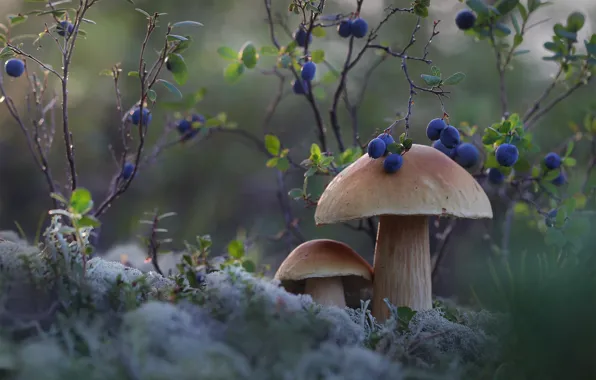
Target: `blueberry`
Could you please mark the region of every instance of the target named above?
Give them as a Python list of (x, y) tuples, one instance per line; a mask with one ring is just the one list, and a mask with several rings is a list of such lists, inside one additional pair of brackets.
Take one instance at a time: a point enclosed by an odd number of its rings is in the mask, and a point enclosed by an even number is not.
[(183, 119), (179, 120), (176, 126), (179, 133), (183, 135), (189, 131), (192, 127), (192, 123), (188, 120), (186, 119)]
[(451, 158), (454, 158), (455, 156), (455, 149), (451, 149), (444, 146), (442, 142), (439, 139), (432, 144), (433, 148), (434, 148), (440, 151), (446, 155)]
[(553, 227), (555, 224), (558, 211), (557, 209), (551, 209), (547, 214), (545, 218), (545, 224), (549, 227)]
[(73, 33), (74, 29), (74, 25), (68, 21), (62, 21), (58, 24), (57, 28), (57, 32), (59, 35), (64, 37), (67, 33), (69, 35)]
[(305, 63), (302, 67), (301, 72), (301, 77), (302, 79), (307, 81), (311, 81), (314, 79), (316, 71), (316, 65), (314, 62), (310, 61)]
[(337, 29), (338, 33), (340, 37), (345, 38), (349, 37), (352, 33), (352, 23), (354, 23), (350, 20), (342, 20), (338, 26)]
[(8, 60), (5, 64), (5, 71), (9, 76), (14, 77), (19, 77), (23, 74), (25, 70), (25, 66), (23, 61), (19, 59), (13, 58)]
[(447, 125), (444, 120), (440, 118), (437, 118), (430, 121), (427, 127), (426, 132), (427, 137), (432, 141), (434, 141), (439, 140), (441, 131), (447, 127)]
[(375, 159), (379, 158), (384, 155), (387, 149), (387, 146), (384, 140), (380, 138), (375, 138), (369, 142), (367, 154), (372, 158)]
[[(376, 137), (384, 141), (387, 147), (395, 142), (394, 138), (389, 134), (387, 133), (383, 133)], [(386, 150), (383, 155), (389, 154), (388, 153), (388, 151)]]
[(131, 162), (126, 162), (123, 167), (122, 170), (121, 175), (123, 179), (129, 179), (132, 175), (134, 171), (135, 165)]
[(562, 171), (556, 178), (552, 180), (552, 183), (557, 186), (560, 186), (566, 183), (566, 178)]
[(468, 143), (462, 143), (455, 148), (455, 161), (461, 166), (467, 169), (472, 167), (478, 163), (480, 156), (479, 152), (475, 145)]
[(488, 181), (493, 184), (498, 185), (503, 183), (505, 179), (504, 175), (499, 169), (495, 168), (490, 168), (488, 171)]
[(362, 38), (367, 35), (368, 29), (368, 25), (367, 21), (361, 18), (357, 18), (353, 20), (351, 27), (351, 31), (353, 36), (357, 38)]
[(517, 161), (519, 157), (519, 152), (516, 146), (508, 143), (504, 143), (499, 146), (496, 151), (496, 157), (497, 161), (501, 166), (510, 167), (514, 165)]
[(544, 157), (544, 161), (545, 165), (549, 170), (553, 170), (557, 169), (561, 166), (562, 160), (560, 156), (557, 153), (551, 152)]
[[(295, 32), (294, 34), (294, 38), (299, 46), (301, 47), (305, 47), (306, 45), (306, 40), (307, 32), (303, 27), (299, 27)], [(308, 43), (309, 45), (312, 41), (312, 34), (310, 34), (308, 39)]]
[(302, 80), (298, 81), (294, 80), (292, 83), (292, 87), (295, 94), (303, 94), (307, 93), (308, 89), (308, 85), (306, 81)]
[(476, 15), (471, 11), (467, 9), (461, 11), (456, 15), (455, 22), (458, 28), (462, 30), (466, 30), (471, 29), (474, 25), (476, 21)]
[[(152, 118), (152, 115), (148, 108), (143, 108), (143, 122), (144, 126), (148, 126), (151, 122)], [(131, 120), (134, 125), (138, 125), (140, 123), (141, 115), (140, 108), (136, 107), (131, 117)]]
[(401, 154), (391, 153), (385, 159), (383, 163), (383, 167), (385, 172), (390, 174), (396, 172), (400, 169), (403, 164), (403, 158)]
[(449, 125), (440, 132), (440, 140), (445, 147), (452, 149), (459, 145), (460, 141), (460, 136), (459, 131), (454, 127)]

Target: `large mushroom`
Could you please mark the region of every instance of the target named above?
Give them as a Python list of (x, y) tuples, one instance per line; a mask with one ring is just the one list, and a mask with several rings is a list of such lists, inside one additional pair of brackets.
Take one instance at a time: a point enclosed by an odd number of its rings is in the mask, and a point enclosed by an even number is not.
[(432, 309), (431, 265), (428, 217), (434, 215), (467, 218), (492, 218), (492, 208), (486, 193), (471, 175), (445, 154), (429, 146), (414, 144), (404, 156), (403, 166), (396, 173), (388, 174), (383, 171), (383, 158), (375, 160), (365, 154), (337, 175), (326, 188), (319, 201), (315, 214), (315, 221), (317, 225), (345, 222), (357, 219), (379, 216), (379, 221), (373, 266), (374, 270), (372, 313), (378, 320), (383, 321), (389, 316), (383, 301), (386, 297), (395, 306), (407, 306), (414, 310)]
[(280, 280), (285, 289), (292, 293), (309, 294), (315, 302), (323, 305), (345, 307), (347, 295), (360, 295), (360, 291), (370, 285), (372, 280), (372, 267), (348, 245), (338, 241), (327, 239), (316, 239), (303, 243), (295, 248), (282, 263), (275, 274), (275, 279)]

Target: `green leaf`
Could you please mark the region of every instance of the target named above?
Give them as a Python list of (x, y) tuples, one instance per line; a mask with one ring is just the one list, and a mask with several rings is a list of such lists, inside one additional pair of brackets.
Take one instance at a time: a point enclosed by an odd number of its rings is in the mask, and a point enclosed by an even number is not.
[(193, 40), (192, 39), (190, 36), (186, 36), (186, 40), (184, 41), (179, 41), (176, 45), (176, 47), (173, 53), (181, 53), (188, 49), (190, 46)]
[(503, 16), (514, 10), (517, 6), (519, 2), (519, 0), (499, 0), (494, 6), (499, 12), (502, 16)]
[(27, 21), (28, 17), (27, 15), (8, 15), (7, 17), (9, 21), (10, 26), (12, 27), (23, 23)]
[(267, 150), (271, 155), (275, 156), (279, 156), (281, 148), (281, 143), (277, 136), (271, 134), (267, 134), (266, 136), (265, 134), (265, 146)]
[(572, 42), (577, 42), (577, 33), (566, 30), (564, 26), (559, 23), (556, 23), (553, 29), (556, 36), (566, 39)]
[(304, 195), (303, 189), (299, 188), (293, 188), (288, 192), (288, 196), (293, 199), (295, 200), (303, 198), (303, 193)]
[(400, 154), (404, 152), (405, 148), (402, 144), (400, 144), (393, 142), (395, 143), (392, 143), (387, 146), (387, 150), (391, 153)]
[(169, 41), (186, 41), (189, 39), (186, 37), (182, 36), (173, 34), (169, 34), (166, 39)]
[(279, 54), (279, 50), (274, 46), (264, 46), (260, 48), (260, 54), (266, 56), (276, 56)]
[(236, 51), (235, 51), (231, 48), (226, 46), (222, 46), (217, 49), (218, 54), (223, 58), (229, 60), (237, 61), (238, 60), (238, 56)]
[(257, 272), (256, 271), (256, 264), (251, 260), (247, 260), (249, 259), (242, 261), (242, 266), (246, 272), (251, 273)]
[(570, 141), (568, 145), (567, 146), (566, 151), (564, 155), (565, 158), (569, 157), (572, 152), (573, 152), (574, 146), (574, 141)]
[(531, 51), (527, 49), (519, 49), (521, 50), (517, 50), (511, 55), (516, 56), (517, 56), (529, 53)]
[(320, 148), (317, 144), (313, 143), (311, 146), (310, 151), (310, 158), (313, 162), (318, 163), (322, 155), (322, 152)]
[(187, 26), (205, 26), (201, 23), (196, 21), (179, 21), (181, 22), (177, 22), (171, 25), (172, 28)]
[(481, 0), (466, 0), (466, 4), (469, 8), (475, 12), (480, 15), (488, 15), (489, 13), (489, 9), (485, 3)]
[(441, 78), (436, 76), (424, 74), (422, 74), (421, 77), (427, 85), (433, 87), (438, 86), (441, 82)]
[(137, 71), (131, 71), (129, 72), (128, 72), (127, 76), (130, 77), (139, 77), (139, 72)]
[(325, 37), (326, 33), (325, 29), (324, 28), (320, 26), (317, 26), (312, 29), (311, 34), (315, 37), (320, 38)]
[(93, 227), (95, 228), (100, 226), (101, 222), (97, 219), (94, 217), (90, 215), (84, 215), (78, 222), (78, 226), (81, 227)]
[(503, 135), (496, 130), (492, 128), (487, 128), (484, 133), (482, 139), (482, 143), (485, 145), (491, 145), (498, 141), (501, 137)]
[(340, 75), (333, 71), (327, 71), (323, 76), (320, 81), (321, 84), (331, 84), (338, 80), (340, 77)]
[(317, 168), (315, 167), (311, 167), (305, 172), (304, 177), (308, 178), (316, 174), (317, 172)]
[(572, 32), (578, 32), (584, 25), (585, 21), (585, 17), (582, 13), (578, 12), (573, 12), (568, 16), (567, 21), (567, 30), (571, 31)]
[(171, 83), (167, 81), (162, 79), (159, 79), (155, 82), (158, 82), (162, 84), (165, 87), (172, 93), (176, 95), (181, 98), (183, 98), (183, 96), (179, 89), (174, 85)]
[(445, 85), (455, 85), (463, 81), (466, 77), (464, 73), (462, 72), (456, 72), (444, 80), (443, 83)]
[(313, 96), (320, 101), (325, 100), (326, 96), (326, 94), (325, 89), (320, 86), (318, 86), (312, 89)]
[(560, 170), (551, 170), (546, 173), (543, 178), (544, 181), (551, 181), (558, 177), (560, 173)]
[(182, 55), (174, 53), (169, 55), (166, 59), (166, 63), (169, 70), (172, 74), (175, 82), (179, 85), (184, 85), (187, 81), (189, 77), (188, 69), (185, 61)]
[(234, 83), (239, 80), (239, 79), (243, 73), (245, 68), (244, 64), (241, 62), (235, 62), (237, 63), (232, 63), (227, 66), (224, 71), (224, 76), (225, 80), (229, 83)]
[(571, 167), (575, 166), (577, 164), (577, 160), (575, 158), (571, 157), (566, 157), (565, 159), (564, 157), (563, 164), (564, 166)]
[(93, 206), (93, 202), (91, 194), (87, 189), (83, 188), (76, 188), (73, 192), (70, 198), (69, 205), (73, 212), (80, 214), (84, 214), (91, 210)]
[(257, 64), (259, 58), (256, 47), (250, 42), (246, 42), (241, 49), (241, 54), (240, 52), (241, 59), (245, 66), (250, 69), (254, 68)]
[(494, 26), (497, 33), (495, 34), (498, 36), (502, 36), (502, 37), (510, 35), (512, 32), (510, 28), (505, 24), (500, 22), (496, 22)]
[(435, 66), (432, 66), (431, 69), (431, 73), (432, 75), (437, 77), (441, 77), (441, 72), (439, 68)]
[(323, 62), (325, 58), (325, 54), (324, 50), (316, 50), (311, 53), (311, 55), (312, 61), (315, 63), (319, 63)]
[(147, 18), (151, 18), (150, 14), (143, 10), (139, 8), (135, 8), (136, 11), (142, 14)]
[(525, 7), (521, 2), (518, 2), (517, 6), (518, 10), (519, 11), (523, 21), (527, 21), (528, 17), (528, 12)]
[(243, 257), (245, 252), (244, 246), (243, 242), (242, 242), (238, 240), (234, 240), (229, 243), (227, 247), (228, 253), (230, 256), (236, 259), (239, 259)]
[(289, 169), (290, 165), (289, 161), (287, 157), (280, 157), (278, 161), (276, 167), (279, 170), (283, 172), (287, 171)]
[(157, 93), (152, 89), (150, 89), (147, 94), (148, 98), (151, 102), (155, 102), (157, 98)]

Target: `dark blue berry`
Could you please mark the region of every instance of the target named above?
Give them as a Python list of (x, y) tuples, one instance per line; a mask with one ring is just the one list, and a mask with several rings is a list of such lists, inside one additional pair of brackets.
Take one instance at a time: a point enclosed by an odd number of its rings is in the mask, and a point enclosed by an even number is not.
[(135, 165), (131, 162), (126, 162), (123, 167), (121, 172), (122, 178), (127, 179), (129, 179), (132, 175), (134, 171)]
[(301, 71), (301, 75), (302, 79), (307, 81), (311, 81), (314, 79), (316, 72), (316, 65), (314, 62), (310, 61), (305, 63), (302, 67)]
[(13, 58), (8, 60), (5, 64), (5, 71), (9, 76), (14, 77), (19, 77), (23, 74), (25, 70), (25, 66), (23, 61), (19, 59)]
[(552, 227), (555, 225), (557, 214), (558, 216), (558, 210), (556, 209), (551, 209), (547, 214), (545, 218), (545, 223), (548, 227)]
[(505, 179), (504, 175), (499, 169), (495, 168), (490, 168), (488, 171), (488, 181), (493, 184), (498, 185), (503, 183)]
[[(387, 133), (383, 133), (376, 137), (384, 141), (387, 147), (395, 142), (394, 138), (389, 134)], [(388, 153), (388, 151), (386, 150), (383, 155), (387, 155)]]
[(74, 25), (68, 21), (61, 21), (56, 28), (59, 35), (64, 37), (67, 33), (69, 35), (73, 33), (74, 29)]
[[(299, 27), (295, 32), (294, 34), (294, 38), (299, 46), (301, 47), (305, 47), (306, 45), (306, 40), (307, 32), (303, 27)], [(309, 45), (312, 41), (312, 34), (309, 34), (308, 43)]]
[(517, 161), (519, 157), (519, 152), (516, 146), (508, 143), (504, 143), (499, 146), (495, 152), (497, 161), (501, 166), (510, 167), (514, 165)]
[(431, 120), (427, 126), (426, 133), (427, 137), (432, 141), (434, 141), (439, 140), (441, 131), (447, 127), (447, 125), (444, 120), (440, 118), (436, 118), (436, 119)]
[(566, 177), (562, 171), (556, 178), (552, 180), (552, 183), (557, 186), (560, 186), (566, 183)]
[(545, 165), (549, 170), (553, 170), (557, 169), (561, 166), (562, 160), (560, 156), (557, 153), (551, 152), (544, 157), (544, 161)]
[(375, 138), (369, 142), (367, 153), (371, 158), (375, 159), (379, 158), (384, 155), (387, 149), (387, 146), (384, 140), (380, 138)]
[(293, 92), (296, 94), (303, 94), (307, 93), (308, 89), (308, 85), (306, 81), (302, 80), (296, 81), (295, 79), (292, 83)]
[(351, 28), (352, 35), (357, 38), (362, 38), (367, 35), (368, 29), (368, 25), (367, 21), (361, 18), (357, 18), (353, 20)]
[(467, 9), (461, 11), (456, 15), (455, 22), (458, 28), (462, 30), (466, 30), (471, 29), (474, 25), (476, 21), (476, 15), (471, 11)]
[(337, 30), (340, 37), (345, 38), (349, 37), (352, 33), (352, 21), (350, 20), (342, 20), (338, 26)]
[(440, 132), (440, 140), (445, 147), (452, 149), (459, 145), (460, 141), (460, 136), (459, 131), (454, 127), (449, 125)]
[[(152, 118), (152, 114), (148, 108), (143, 108), (143, 124), (144, 126), (148, 126), (151, 122)], [(141, 117), (141, 112), (139, 107), (136, 107), (131, 117), (131, 120), (134, 125), (139, 125)]]
[(476, 146), (470, 143), (462, 143), (455, 148), (455, 161), (461, 166), (465, 168), (470, 168), (474, 166), (478, 163), (480, 156), (479, 152)]
[(390, 174), (396, 172), (402, 167), (403, 163), (403, 158), (401, 154), (391, 153), (385, 159), (383, 163), (383, 167), (385, 172)]
[(432, 144), (432, 147), (440, 151), (446, 155), (451, 158), (454, 158), (455, 156), (455, 149), (451, 149), (444, 146), (442, 142), (439, 139)]

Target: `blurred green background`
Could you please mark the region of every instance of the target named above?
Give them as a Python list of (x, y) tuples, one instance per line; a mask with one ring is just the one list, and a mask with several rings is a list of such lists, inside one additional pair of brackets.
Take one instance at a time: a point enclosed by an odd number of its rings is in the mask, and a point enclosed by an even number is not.
[[(227, 243), (237, 236), (239, 229), (245, 229), (251, 237), (276, 235), (285, 227), (277, 196), (276, 171), (265, 167), (266, 157), (240, 136), (220, 133), (203, 142), (168, 149), (156, 164), (140, 172), (130, 189), (105, 213), (98, 249), (103, 252), (113, 246), (135, 242), (135, 235), (144, 232), (138, 222), (146, 211), (156, 209), (179, 213), (164, 223), (174, 241), (171, 249), (183, 249), (182, 242), (203, 234), (213, 235), (215, 251), (224, 251)], [(119, 143), (119, 123), (112, 80), (98, 73), (120, 61), (125, 72), (137, 70), (140, 46), (146, 28), (144, 17), (125, 0), (103, 0), (87, 14), (98, 25), (83, 25), (88, 35), (77, 44), (70, 81), (70, 116), (81, 185), (91, 190), (97, 203), (104, 198), (108, 183), (118, 168), (107, 145)], [(225, 111), (243, 129), (261, 137), (265, 109), (273, 97), (278, 83), (275, 77), (262, 75), (257, 69), (246, 73), (238, 84), (226, 84), (222, 74), (227, 62), (217, 55), (218, 47), (225, 45), (237, 50), (249, 39), (258, 47), (270, 44), (263, 0), (208, 0), (136, 1), (136, 6), (150, 12), (168, 12), (150, 44), (149, 55), (161, 47), (165, 23), (191, 19), (205, 24), (202, 28), (190, 30), (195, 42), (185, 55), (192, 76), (188, 83), (180, 88), (184, 94), (206, 88), (206, 95), (196, 111), (212, 115)], [(411, 55), (420, 55), (432, 28), (432, 20), (441, 20), (429, 56), (445, 75), (463, 70), (467, 77), (444, 103), (454, 125), (467, 122), (482, 129), (501, 118), (494, 54), (486, 42), (474, 42), (455, 27), (454, 16), (464, 5), (455, 0), (434, 0), (428, 18), (424, 20)], [(0, 229), (14, 229), (17, 220), (32, 239), (39, 219), (50, 206), (45, 181), (34, 165), (17, 125), (2, 105), (0, 112)], [(587, 20), (579, 40), (595, 32), (596, 4), (591, 0), (558, 1), (538, 12), (535, 21), (551, 19), (533, 28), (521, 47), (532, 51), (514, 60), (514, 71), (508, 72), (507, 85), (511, 111), (524, 113), (548, 84), (557, 66), (540, 58), (547, 54), (541, 45), (551, 38), (553, 23), (565, 20), (570, 11), (583, 11)], [(386, 119), (406, 110), (408, 90), (398, 59), (387, 59), (372, 76), (358, 116), (363, 139), (368, 139), (377, 129), (389, 126)], [(473, 270), (472, 258), (484, 258), (489, 251), (482, 235), (490, 232), (498, 242), (504, 210), (493, 189), (486, 190), (494, 199), (495, 219), (491, 222), (465, 222), (454, 234), (437, 293), (449, 293), (448, 285), (467, 287), (466, 279), (455, 274)], [(311, 109), (303, 97), (287, 96), (278, 108), (271, 125), (297, 162), (307, 157), (309, 146), (317, 139)], [(569, 121), (579, 123), (594, 104), (594, 83), (548, 113), (536, 128), (537, 142), (546, 153), (570, 135)], [(373, 246), (367, 236), (340, 226), (314, 227), (312, 210), (292, 201), (294, 214), (301, 219), (301, 229), (306, 238), (334, 238), (348, 243), (372, 263)], [(443, 115), (436, 97), (422, 93), (416, 97), (412, 121), (414, 142), (428, 144), (424, 131), (429, 119)], [(397, 15), (383, 28), (379, 39), (403, 47), (409, 39), (417, 18), (411, 15)], [(540, 248), (543, 238), (522, 215), (515, 220), (511, 240), (511, 249)], [(164, 123), (173, 116), (158, 103), (177, 99), (164, 88), (159, 88), (149, 135), (149, 148), (160, 137)], [(346, 42), (328, 31), (327, 37), (314, 40), (313, 49), (325, 49), (327, 60), (339, 68), (346, 55)], [(276, 267), (293, 246), (266, 238), (258, 240), (259, 261)], [(361, 16), (375, 26), (384, 16), (383, 9), (390, 5), (408, 7), (409, 1), (365, 0)], [(38, 50), (26, 40), (25, 49), (56, 68), (61, 64), (54, 43), (46, 37)], [(576, 192), (586, 170), (587, 146), (580, 144), (577, 152), (578, 166), (571, 172), (567, 194)], [(363, 83), (366, 70), (378, 57), (371, 50), (351, 74), (349, 92), (356, 95)], [(51, 161), (55, 178), (63, 182), (66, 174), (62, 137), (57, 132)], [(139, 97), (138, 79), (123, 76), (121, 84), (124, 106), (129, 108)], [(1, 1), (0, 16), (31, 10), (34, 4), (11, 0)], [(23, 80), (5, 80), (9, 93), (23, 109), (25, 89)], [(44, 18), (33, 17), (13, 31), (18, 34), (42, 32)], [(355, 1), (328, 1), (328, 14), (353, 11)], [(430, 67), (421, 62), (409, 62), (409, 74), (420, 84), (419, 74), (430, 72)], [(295, 172), (288, 176), (288, 189), (302, 186), (302, 172)], [(328, 126), (328, 104), (335, 87), (327, 87), (327, 98), (319, 103)], [(351, 142), (350, 122), (345, 112), (340, 117), (346, 142)], [(286, 13), (288, 1), (275, 0), (274, 9)], [(268, 69), (274, 62), (274, 58), (263, 58), (258, 67)], [(279, 29), (280, 43), (289, 43), (289, 38)], [(337, 148), (329, 130), (330, 150)], [(289, 16), (294, 28), (300, 19)], [(319, 78), (326, 71), (320, 64)]]

